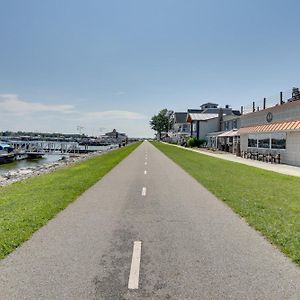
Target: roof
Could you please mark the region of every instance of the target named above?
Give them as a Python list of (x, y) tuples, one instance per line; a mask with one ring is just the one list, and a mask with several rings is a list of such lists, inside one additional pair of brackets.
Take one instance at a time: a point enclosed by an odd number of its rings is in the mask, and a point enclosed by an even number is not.
[(218, 104), (216, 103), (211, 102), (207, 102), (205, 103), (204, 103), (200, 106), (203, 107), (201, 106), (213, 105), (214, 106), (218, 106)]
[(210, 137), (216, 137), (225, 132), (223, 131), (218, 131), (214, 132), (210, 132), (206, 134), (208, 135), (205, 136)]
[(238, 110), (232, 110), (232, 113), (237, 116), (241, 116), (241, 112)]
[(188, 109), (187, 112), (190, 113), (201, 113), (204, 111), (201, 109)]
[(190, 113), (187, 118), (187, 122), (196, 121), (194, 120), (199, 121), (205, 121), (211, 119), (217, 118), (218, 116), (218, 114), (214, 114), (204, 113), (206, 114), (200, 113)]
[(244, 127), (239, 129), (239, 133), (242, 134), (252, 133), (263, 132), (269, 132), (288, 131), (295, 131), (300, 130), (300, 120), (296, 120), (292, 121), (286, 121), (269, 124), (259, 125), (248, 127)]
[(231, 115), (224, 115), (223, 117), (223, 121), (237, 120), (241, 118), (242, 117), (233, 114)]
[(186, 123), (187, 116), (187, 112), (175, 112), (174, 115), (175, 123)]
[(219, 137), (229, 137), (238, 136), (240, 135), (238, 130), (236, 129), (232, 129), (234, 130), (227, 131), (222, 133), (217, 136)]

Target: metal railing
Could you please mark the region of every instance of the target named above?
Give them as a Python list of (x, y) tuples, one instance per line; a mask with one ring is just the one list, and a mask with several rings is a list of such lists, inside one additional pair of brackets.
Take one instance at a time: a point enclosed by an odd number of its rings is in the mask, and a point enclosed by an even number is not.
[(291, 88), (293, 89), (286, 90), (275, 95), (270, 96), (262, 99), (260, 100), (253, 101), (250, 105), (244, 106), (243, 105), (241, 109), (243, 114), (246, 114), (265, 109), (279, 105), (284, 104), (284, 103), (293, 101), (300, 100), (300, 92), (299, 88)]

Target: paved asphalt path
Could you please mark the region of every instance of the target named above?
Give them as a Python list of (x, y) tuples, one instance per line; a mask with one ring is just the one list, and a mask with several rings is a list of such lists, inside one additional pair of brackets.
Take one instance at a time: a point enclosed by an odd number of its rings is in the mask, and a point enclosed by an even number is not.
[[(182, 299), (300, 299), (300, 269), (295, 265), (229, 209), (175, 164), (146, 141), (124, 160), (100, 181), (55, 218), (37, 232), (12, 254), (0, 262), (0, 299)], [(141, 241), (141, 254), (138, 289), (128, 289), (129, 276), (137, 272), (130, 272), (134, 241)]]

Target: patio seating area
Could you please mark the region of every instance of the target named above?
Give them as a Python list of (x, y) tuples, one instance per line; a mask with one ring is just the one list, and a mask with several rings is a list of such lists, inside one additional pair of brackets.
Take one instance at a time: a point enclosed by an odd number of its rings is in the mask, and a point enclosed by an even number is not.
[(265, 152), (251, 151), (242, 151), (241, 153), (241, 157), (248, 159), (260, 161), (270, 163), (280, 164), (280, 153)]

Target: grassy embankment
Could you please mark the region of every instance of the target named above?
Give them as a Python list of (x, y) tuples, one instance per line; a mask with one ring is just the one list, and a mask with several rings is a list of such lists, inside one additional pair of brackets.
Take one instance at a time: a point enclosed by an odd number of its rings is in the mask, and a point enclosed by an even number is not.
[(152, 143), (159, 149), (185, 170), (210, 191), (220, 199), (227, 203), (234, 211), (244, 218), (249, 224), (262, 233), (265, 237), (279, 248), (283, 252), (297, 263), (300, 264), (300, 178), (291, 176), (284, 175), (232, 162), (219, 159), (161, 143)]
[(140, 143), (136, 143), (128, 146), (87, 160), (68, 167), (63, 168), (48, 174), (31, 178), (5, 187), (0, 187), (0, 259), (10, 253), (23, 242), (29, 238), (37, 229), (44, 225), (60, 211), (100, 179), (122, 160), (134, 150)]

